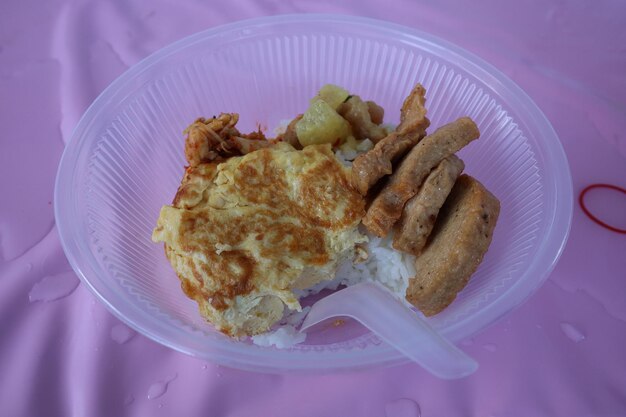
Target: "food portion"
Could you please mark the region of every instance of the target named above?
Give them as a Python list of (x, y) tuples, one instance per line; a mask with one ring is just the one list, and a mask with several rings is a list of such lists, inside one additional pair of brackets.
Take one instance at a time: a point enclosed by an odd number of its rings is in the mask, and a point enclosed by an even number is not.
[(465, 166), (462, 160), (452, 154), (440, 162), (429, 174), (414, 197), (405, 204), (401, 217), (394, 227), (393, 245), (394, 249), (415, 255), (419, 255), (432, 231), (440, 209)]
[(288, 125), (284, 132), (277, 138), (278, 141), (282, 141), (290, 144), (296, 149), (302, 149), (302, 146), (298, 138), (296, 131), (296, 127), (302, 118), (304, 114), (300, 114), (293, 119)]
[(265, 137), (261, 131), (245, 134), (241, 134), (236, 127), (239, 117), (236, 113), (224, 113), (210, 119), (199, 118), (186, 129), (187, 137), (185, 144), (185, 156), (190, 166), (196, 166), (202, 163), (225, 160), (233, 156), (243, 155), (272, 145)]
[(425, 89), (418, 83), (403, 103), (400, 118), (401, 122), (396, 130), (378, 142), (372, 150), (357, 157), (352, 166), (352, 171), (354, 184), (362, 195), (366, 195), (370, 188), (374, 186), (381, 178), (392, 173), (393, 163), (398, 161), (415, 145), (424, 137), (430, 122), (426, 117), (425, 100)]
[[(383, 118), (384, 110), (373, 102), (367, 103), (362, 100), (359, 96), (349, 96), (343, 103), (338, 106), (337, 111), (351, 126), (354, 137), (358, 140), (368, 139), (375, 143), (387, 136), (387, 132), (380, 124)], [(378, 123), (372, 120), (372, 114), (374, 115), (374, 119), (378, 121)]]
[(453, 301), (457, 294), (466, 284), (481, 262), (492, 240), (494, 230), (500, 211), (500, 203), (480, 182), (468, 175), (463, 174), (457, 181), (442, 209), (428, 243), (415, 262), (416, 276), (410, 281), (406, 296), (409, 301), (428, 316), (439, 313)]
[(309, 145), (326, 143), (330, 144), (341, 143), (345, 141), (347, 137), (351, 135), (351, 128), (349, 123), (340, 115), (325, 101), (321, 99), (317, 99), (312, 102), (310, 106), (296, 126), (296, 134), (300, 144), (304, 147)]
[(420, 186), (433, 168), (437, 166), (442, 160), (453, 154), (472, 141), (478, 138), (480, 133), (476, 125), (470, 118), (465, 117), (441, 127), (414, 146), (390, 177), (388, 182), (371, 204), (363, 221), (369, 232), (380, 237), (386, 236), (401, 215), (406, 202), (416, 194)]
[(172, 204), (162, 207), (152, 238), (156, 242), (164, 242), (166, 254), (178, 276), (184, 293), (199, 304), (200, 313), (220, 331), (236, 338), (259, 335), (255, 340), (266, 345), (271, 339), (271, 332), (283, 323), (280, 334), (295, 334), (296, 317), (304, 318), (300, 300), (308, 294), (365, 281), (376, 282), (428, 315), (436, 314), (452, 302), (474, 272), (489, 247), (499, 210), (499, 202), (476, 180), (461, 174), (466, 165), (454, 154), (479, 136), (479, 129), (470, 118), (460, 118), (427, 135), (426, 89), (418, 83), (404, 100), (395, 130), (383, 124), (385, 111), (378, 105), (335, 85), (325, 85), (311, 100), (307, 109), (289, 122), (275, 138), (267, 138), (261, 130), (244, 135), (237, 129), (238, 113), (223, 113), (208, 119), (199, 118), (186, 129), (185, 154), (188, 165)]
[(286, 143), (280, 143), (268, 148), (255, 151), (244, 156), (232, 157), (221, 163), (203, 163), (188, 169), (173, 204), (162, 208), (152, 240), (165, 242), (167, 255), (181, 280), (183, 289), (188, 296), (198, 302), (202, 314), (221, 331), (232, 336), (250, 335), (265, 332), (283, 315), (283, 306), (295, 311), (301, 308), (293, 291), (310, 287), (322, 281), (331, 279), (339, 262), (355, 257), (355, 245), (367, 239), (356, 229), (364, 213), (364, 200), (350, 185), (349, 171), (337, 161), (329, 145), (313, 145), (299, 151)]

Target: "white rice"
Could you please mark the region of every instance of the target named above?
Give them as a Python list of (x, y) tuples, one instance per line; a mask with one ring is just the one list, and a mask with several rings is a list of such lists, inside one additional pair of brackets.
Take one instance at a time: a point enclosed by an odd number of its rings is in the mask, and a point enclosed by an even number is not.
[(296, 311), (290, 312), (286, 309), (287, 313), (279, 323), (279, 326), (275, 329), (269, 332), (262, 334), (253, 336), (252, 340), (254, 344), (265, 347), (272, 346), (283, 349), (292, 347), (297, 344), (304, 342), (306, 338), (306, 333), (301, 333), (296, 330), (303, 322), (311, 307), (305, 307), (299, 312)]
[(340, 285), (350, 286), (362, 282), (370, 282), (377, 283), (386, 288), (400, 300), (405, 302), (405, 295), (408, 287), (409, 279), (415, 275), (415, 270), (414, 265), (415, 257), (398, 251), (392, 248), (392, 234), (383, 239), (376, 237), (369, 236), (370, 240), (367, 246), (368, 258), (365, 262), (355, 264), (349, 261), (344, 262), (339, 266), (336, 279), (340, 279)]
[(306, 333), (301, 333), (292, 325), (281, 325), (275, 330), (262, 334), (251, 337), (254, 344), (265, 347), (274, 346), (280, 349), (285, 349), (290, 348), (297, 344), (304, 342), (306, 339)]
[(365, 139), (357, 144), (356, 148), (352, 149), (348, 147), (340, 147), (335, 151), (335, 155), (340, 162), (345, 166), (350, 167), (352, 166), (352, 161), (359, 155), (373, 148), (374, 146), (373, 142), (369, 139)]

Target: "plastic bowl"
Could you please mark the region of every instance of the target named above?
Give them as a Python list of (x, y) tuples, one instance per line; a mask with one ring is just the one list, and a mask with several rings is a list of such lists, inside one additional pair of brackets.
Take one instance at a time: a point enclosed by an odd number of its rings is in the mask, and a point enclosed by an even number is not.
[(557, 261), (568, 235), (572, 212), (572, 186), (566, 157), (552, 126), (528, 96), (494, 67), (456, 46), (416, 30), (370, 19), (327, 15), (286, 15), (237, 22), (202, 32), (163, 48), (127, 71), (107, 88), (82, 117), (63, 155), (56, 182), (54, 211), (64, 251), (79, 277), (116, 316), (141, 333), (171, 348), (227, 366), (260, 371), (312, 370), (325, 371), (404, 363), (406, 358), (358, 326), (319, 330), (302, 345), (286, 351), (229, 340), (200, 319), (196, 304), (184, 296), (178, 280), (165, 257), (161, 246), (149, 240), (161, 206), (171, 201), (184, 171), (182, 130), (197, 117), (238, 111), (241, 131), (254, 130), (257, 124), (271, 128), (303, 111), (321, 84), (335, 83), (384, 106), (388, 122), (397, 123), (402, 101), (417, 81), (427, 88), (428, 109), (433, 128), (468, 114), (481, 128), (482, 137), (461, 152), (467, 171), (486, 185), (502, 201), (501, 215), (490, 251), (466, 288), (449, 308), (430, 320), (433, 326), (454, 342), (473, 335), (519, 305), (544, 282)]

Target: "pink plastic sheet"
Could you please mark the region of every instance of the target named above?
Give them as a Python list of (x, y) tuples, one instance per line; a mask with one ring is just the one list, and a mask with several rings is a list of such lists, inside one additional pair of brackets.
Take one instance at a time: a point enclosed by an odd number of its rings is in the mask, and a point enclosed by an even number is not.
[[(548, 281), (527, 303), (479, 335), (460, 345), (481, 363), (478, 372), (462, 381), (440, 381), (414, 365), (318, 376), (256, 374), (225, 368), (177, 353), (131, 331), (111, 315), (76, 278), (65, 259), (55, 228), (52, 203), (54, 175), (65, 143), (83, 111), (107, 85), (129, 67), (157, 49), (200, 30), (241, 19), (280, 13), (317, 12), (353, 14), (387, 20), (423, 30), (458, 44), (494, 64), (527, 91), (551, 121), (563, 143), (571, 165), (575, 194), (596, 181), (626, 187), (626, 7), (619, 1), (572, 1), (482, 2), (440, 1), (273, 1), (191, 2), (120, 0), (111, 1), (13, 0), (0, 2), (0, 266), (0, 416), (167, 416), (171, 415), (252, 416), (391, 416), (482, 416), (599, 416), (626, 415), (626, 236), (599, 227), (575, 205), (571, 234), (563, 256)], [(587, 195), (589, 208), (601, 219), (626, 228), (626, 196), (606, 190), (594, 190)]]

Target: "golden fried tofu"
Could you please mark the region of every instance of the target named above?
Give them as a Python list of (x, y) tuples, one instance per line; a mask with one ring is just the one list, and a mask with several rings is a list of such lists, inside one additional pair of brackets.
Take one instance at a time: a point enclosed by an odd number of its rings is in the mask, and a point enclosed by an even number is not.
[(369, 232), (379, 237), (385, 237), (396, 222), (400, 219), (406, 202), (416, 195), (424, 180), (430, 172), (434, 168), (444, 159), (455, 153), (480, 136), (480, 131), (474, 122), (468, 117), (462, 117), (453, 122), (441, 127), (415, 145), (394, 171), (388, 181), (369, 207), (363, 222)]
[(431, 171), (414, 197), (407, 201), (400, 218), (394, 227), (393, 248), (414, 255), (419, 255), (433, 229), (439, 211), (453, 187), (458, 177), (464, 169), (464, 162), (454, 154), (443, 160)]
[[(393, 163), (397, 162), (423, 138), (430, 124), (430, 120), (426, 117), (425, 98), (426, 91), (421, 84), (417, 84), (405, 100), (401, 110), (401, 122), (394, 132), (381, 139), (377, 140), (374, 148), (356, 158), (352, 167), (353, 180), (359, 191), (364, 195), (380, 180), (387, 175), (392, 174), (393, 168)], [(376, 118), (382, 118), (382, 111), (378, 111), (372, 104), (371, 108)]]
[(500, 211), (500, 201), (484, 187), (479, 181), (465, 174), (459, 177), (439, 214), (434, 228), (426, 246), (415, 262), (416, 276), (410, 280), (406, 295), (407, 300), (427, 316), (431, 316), (440, 312), (453, 302), (457, 295), (465, 286), (482, 261), (491, 243)]

